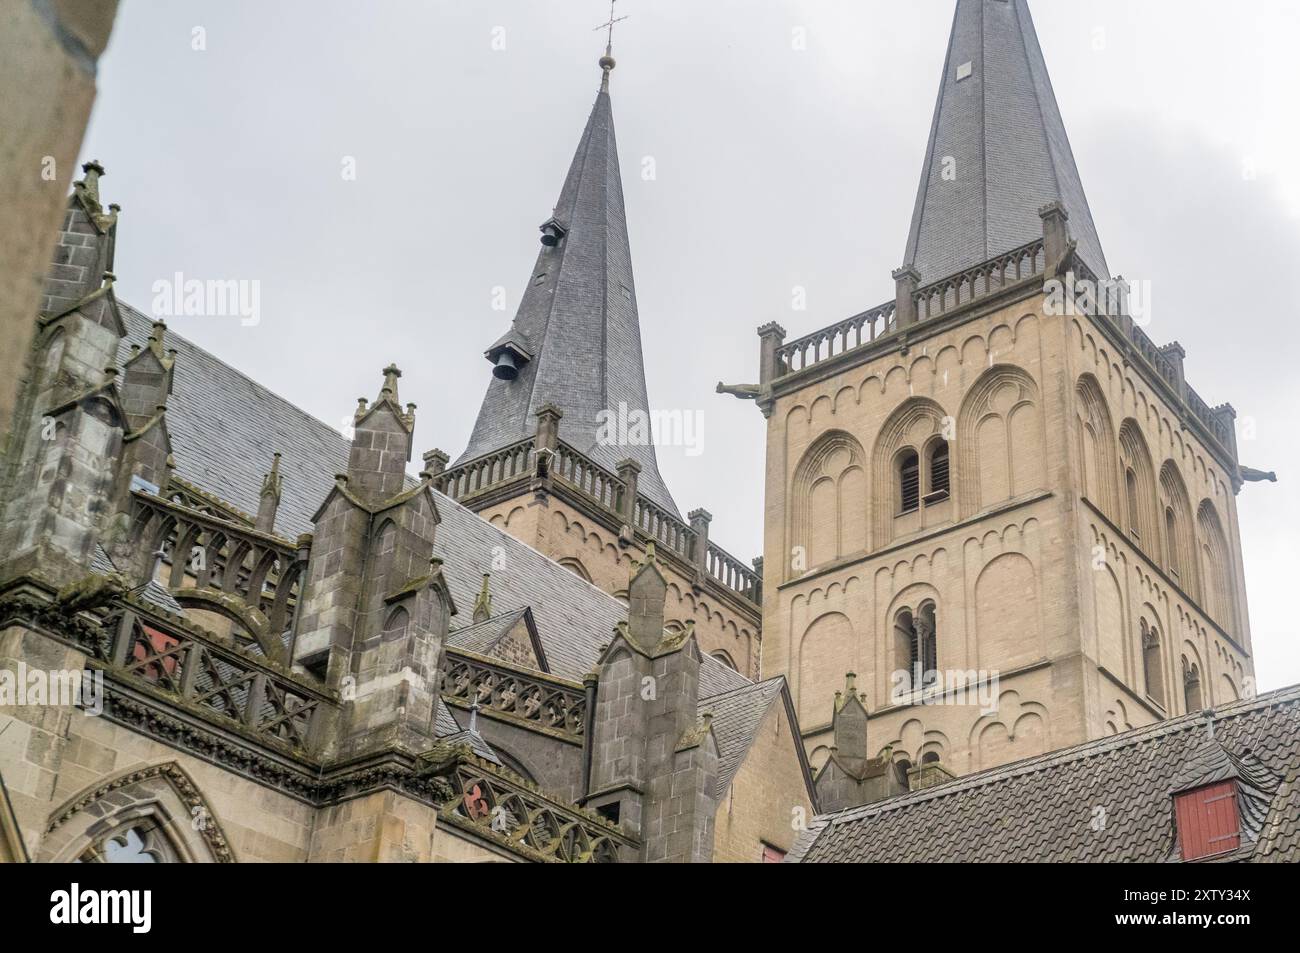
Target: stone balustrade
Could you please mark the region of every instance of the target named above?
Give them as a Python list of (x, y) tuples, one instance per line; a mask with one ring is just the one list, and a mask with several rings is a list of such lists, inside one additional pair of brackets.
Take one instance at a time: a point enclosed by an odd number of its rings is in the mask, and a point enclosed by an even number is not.
[(500, 661), (448, 646), (441, 684), (442, 696), (451, 704), (467, 707), (476, 703), (488, 714), (522, 722), (580, 744), (584, 735), (587, 715), (587, 700), (583, 685), (516, 669)]
[(458, 826), (474, 828), (486, 838), (502, 840), (517, 848), (523, 847), (537, 860), (561, 863), (618, 863), (623, 856), (634, 856), (639, 843), (594, 813), (563, 806), (551, 800), (526, 782), (513, 780), (489, 764), (464, 758), (449, 779), (456, 795), (442, 810), (442, 816)]
[[(1019, 284), (1048, 278), (1047, 246), (1042, 237), (972, 267), (909, 292), (900, 281), (900, 302), (911, 302), (910, 322), (899, 320), (898, 304), (889, 302), (775, 348), (771, 382), (776, 383), (851, 351), (861, 351), (863, 357), (898, 346), (899, 334), (943, 317), (949, 317)], [(1117, 306), (1120, 299), (1109, 286), (1116, 282), (1098, 279), (1076, 253), (1069, 251), (1069, 271), (1077, 286), (1071, 290), (1081, 311), (1106, 323), (1129, 344), (1132, 354), (1140, 358), (1155, 379), (1168, 388), (1172, 404), (1200, 423), (1214, 444), (1235, 464), (1236, 448), (1232, 420), (1235, 415), (1229, 404), (1212, 408), (1185, 382), (1181, 367)]]
[(314, 750), (317, 741), (314, 729), (321, 714), (333, 701), (331, 694), (248, 653), (238, 651), (190, 626), (179, 625), (162, 618), (147, 617), (132, 607), (109, 616), (104, 623), (106, 638), (96, 648), (96, 655), (108, 664), (111, 675), (183, 701), (186, 709), (219, 725), (224, 722), (241, 726), (261, 740), (284, 746), (295, 752)]

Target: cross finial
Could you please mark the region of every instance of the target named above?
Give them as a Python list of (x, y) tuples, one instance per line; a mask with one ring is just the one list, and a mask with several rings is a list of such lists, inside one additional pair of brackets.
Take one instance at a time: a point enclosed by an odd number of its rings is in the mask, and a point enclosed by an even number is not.
[(612, 33), (615, 24), (629, 18), (627, 16), (615, 17), (615, 8), (616, 0), (610, 0), (610, 15), (608, 21), (594, 28), (596, 30), (607, 29), (607, 42), (605, 55), (600, 58), (599, 63), (602, 70), (602, 78), (601, 87), (602, 91), (607, 91), (609, 75), (616, 63), (612, 55)]

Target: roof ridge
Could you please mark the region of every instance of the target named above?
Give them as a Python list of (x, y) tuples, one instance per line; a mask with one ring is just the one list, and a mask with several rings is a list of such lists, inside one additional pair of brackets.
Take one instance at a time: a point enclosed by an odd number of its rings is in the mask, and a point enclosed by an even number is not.
[(784, 682), (784, 676), (778, 675), (769, 678), (754, 682), (708, 696), (703, 696), (698, 699), (701, 704), (707, 701), (713, 702), (721, 699), (725, 699), (729, 696), (751, 691), (757, 689), (770, 688), (775, 683)]

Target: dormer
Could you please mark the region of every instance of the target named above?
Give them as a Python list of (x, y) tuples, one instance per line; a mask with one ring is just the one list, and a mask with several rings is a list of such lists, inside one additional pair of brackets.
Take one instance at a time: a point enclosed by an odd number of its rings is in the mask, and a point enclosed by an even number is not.
[(1170, 787), (1174, 842), (1170, 860), (1186, 862), (1242, 859), (1251, 853), (1268, 816), (1271, 803), (1280, 785), (1279, 779), (1247, 749), (1236, 755), (1223, 747), (1214, 736), (1213, 712), (1207, 712), (1207, 738), (1190, 752), (1182, 769)]

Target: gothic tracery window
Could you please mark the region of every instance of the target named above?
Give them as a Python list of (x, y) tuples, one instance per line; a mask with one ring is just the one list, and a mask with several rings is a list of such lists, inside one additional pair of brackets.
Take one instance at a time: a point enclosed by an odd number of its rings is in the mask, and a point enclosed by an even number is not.
[(153, 819), (143, 819), (125, 824), (97, 839), (76, 859), (78, 863), (149, 863), (153, 864), (178, 862), (177, 854)]

